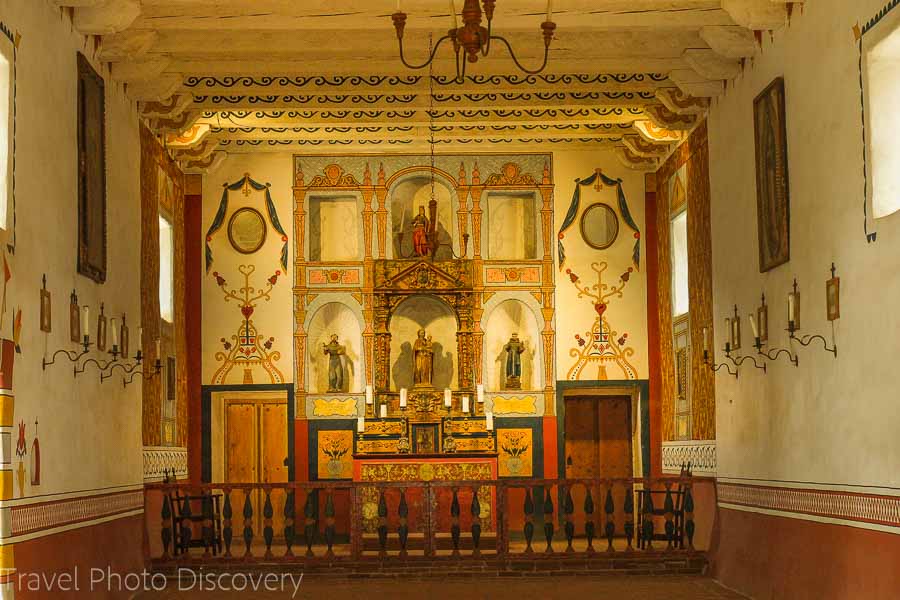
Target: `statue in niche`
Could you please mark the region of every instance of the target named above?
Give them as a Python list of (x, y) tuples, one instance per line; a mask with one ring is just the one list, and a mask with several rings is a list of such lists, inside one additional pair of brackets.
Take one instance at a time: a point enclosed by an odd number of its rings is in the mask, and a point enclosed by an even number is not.
[(413, 383), (415, 388), (431, 388), (433, 377), (433, 364), (434, 348), (431, 335), (426, 338), (426, 333), (424, 329), (420, 329), (417, 335), (417, 339), (413, 347), (414, 363)]
[(431, 244), (429, 240), (430, 221), (426, 215), (424, 206), (420, 204), (418, 213), (412, 220), (413, 237), (412, 237), (414, 253), (418, 256), (429, 256), (431, 253)]
[(332, 335), (328, 344), (323, 344), (323, 350), (325, 355), (329, 357), (328, 378), (328, 393), (343, 391), (343, 368), (341, 358), (345, 353), (345, 347), (339, 344), (337, 333)]
[(510, 339), (504, 347), (504, 350), (507, 354), (505, 376), (506, 374), (506, 389), (521, 389), (521, 379), (522, 365), (521, 356), (525, 349), (525, 345), (519, 338), (517, 333), (513, 333)]

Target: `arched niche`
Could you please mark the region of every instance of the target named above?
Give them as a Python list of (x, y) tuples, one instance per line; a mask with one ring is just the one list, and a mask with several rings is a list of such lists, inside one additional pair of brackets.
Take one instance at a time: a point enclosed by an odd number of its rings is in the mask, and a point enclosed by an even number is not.
[(314, 394), (322, 394), (328, 392), (328, 373), (329, 357), (323, 353), (323, 345), (329, 343), (333, 333), (338, 335), (340, 344), (344, 346), (345, 354), (341, 357), (344, 375), (344, 380), (341, 392), (348, 393), (358, 393), (363, 391), (364, 365), (361, 345), (362, 332), (359, 318), (349, 307), (339, 302), (327, 302), (317, 309), (309, 321), (306, 329), (308, 334), (306, 356), (308, 391)]
[(484, 340), (484, 366), (483, 383), (488, 391), (501, 391), (505, 389), (506, 352), (504, 348), (513, 333), (517, 333), (520, 340), (524, 343), (526, 350), (521, 356), (522, 362), (521, 390), (539, 390), (543, 388), (542, 369), (542, 341), (538, 321), (533, 309), (521, 299), (507, 298), (494, 305), (483, 320)]
[[(431, 199), (431, 174), (426, 170), (414, 172), (400, 178), (390, 189), (391, 246), (394, 258), (408, 257), (413, 254), (412, 239), (412, 219), (418, 214), (419, 206), (424, 206), (426, 215), (429, 215), (429, 203)], [(434, 191), (437, 204), (437, 235), (440, 246), (435, 254), (435, 260), (452, 260), (451, 243), (455, 234), (455, 205), (457, 204), (452, 186), (444, 177), (436, 174), (434, 180)], [(403, 231), (403, 241), (401, 247), (398, 234)]]
[(456, 388), (458, 379), (455, 361), (457, 346), (456, 336), (458, 324), (454, 311), (442, 301), (431, 296), (413, 295), (403, 300), (393, 312), (389, 324), (390, 340), (391, 373), (390, 388), (395, 391), (401, 388), (413, 388), (413, 347), (419, 330), (424, 329), (434, 342), (433, 384), (436, 389)]

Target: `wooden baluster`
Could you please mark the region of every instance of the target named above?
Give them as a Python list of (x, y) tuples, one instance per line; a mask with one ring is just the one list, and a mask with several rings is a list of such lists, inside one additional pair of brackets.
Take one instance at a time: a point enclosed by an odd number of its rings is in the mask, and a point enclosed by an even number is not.
[(458, 489), (454, 487), (452, 490), (452, 500), (450, 509), (451, 521), (451, 534), (453, 546), (452, 556), (459, 557), (460, 528), (460, 506), (458, 498)]
[(399, 522), (398, 535), (400, 546), (400, 557), (407, 557), (407, 545), (409, 532), (408, 521), (408, 506), (405, 494), (405, 488), (401, 488), (400, 493), (400, 499), (398, 509)]
[(624, 527), (626, 536), (627, 546), (626, 550), (630, 552), (634, 550), (632, 543), (635, 531), (634, 516), (634, 503), (633, 490), (630, 485), (625, 485), (625, 498), (623, 507), (625, 514), (625, 523)]
[(304, 509), (305, 522), (304, 533), (305, 541), (307, 546), (306, 557), (313, 557), (314, 555), (312, 548), (315, 538), (316, 531), (317, 497), (316, 490), (310, 489), (307, 494)]
[(649, 488), (642, 491), (645, 500), (644, 503), (642, 519), (642, 528), (641, 535), (647, 551), (653, 551), (653, 543), (654, 528), (653, 517), (654, 507), (652, 495)]
[(684, 498), (683, 505), (685, 524), (685, 531), (687, 538), (688, 547), (686, 548), (690, 551), (694, 551), (693, 540), (695, 531), (694, 512), (694, 501), (692, 493), (692, 487), (690, 483), (686, 483), (684, 490)]
[(526, 554), (531, 554), (533, 551), (532, 546), (532, 542), (534, 531), (534, 515), (535, 507), (533, 502), (530, 488), (526, 487), (525, 490), (524, 513), (525, 517), (524, 532), (526, 543), (527, 543), (525, 551)]
[(267, 486), (264, 491), (265, 493), (265, 498), (263, 510), (263, 536), (266, 548), (265, 553), (265, 559), (272, 559), (271, 547), (274, 539), (273, 521), (274, 511), (271, 499), (271, 489)]
[(330, 488), (327, 492), (324, 512), (325, 514), (325, 538), (327, 546), (326, 557), (330, 559), (334, 557), (333, 546), (335, 538), (335, 510), (333, 498), (333, 492)]
[(243, 508), (244, 526), (243, 533), (243, 537), (245, 545), (245, 550), (244, 557), (251, 557), (251, 544), (254, 536), (253, 527), (253, 509), (251, 501), (252, 489), (244, 489), (245, 499)]
[(192, 515), (189, 497), (190, 490), (187, 490), (182, 503), (181, 512), (182, 520), (180, 530), (180, 541), (183, 553), (188, 554), (192, 538)]
[(473, 556), (477, 557), (480, 556), (480, 539), (482, 527), (480, 522), (481, 516), (481, 511), (480, 502), (478, 496), (478, 488), (472, 488), (473, 495), (470, 510), (472, 521), (471, 529), (473, 544)]
[(552, 543), (554, 532), (554, 506), (551, 491), (553, 487), (547, 487), (546, 492), (543, 509), (544, 515), (544, 532), (547, 545), (545, 552), (547, 555), (553, 553)]
[(170, 558), (169, 547), (172, 541), (173, 532), (171, 524), (172, 510), (168, 493), (163, 491), (163, 501), (161, 515), (162, 522), (161, 535), (163, 546), (163, 552), (162, 559), (166, 560)]
[(232, 558), (231, 548), (233, 537), (233, 530), (232, 523), (233, 511), (231, 501), (231, 490), (227, 488), (224, 491), (224, 503), (222, 512), (223, 522), (223, 538), (225, 546), (225, 551), (224, 558)]
[(574, 508), (574, 504), (571, 492), (571, 487), (567, 487), (564, 502), (564, 507), (565, 523), (564, 527), (567, 543), (566, 553), (574, 553), (573, 542), (575, 528), (573, 518)]
[(586, 495), (583, 508), (586, 516), (585, 531), (587, 542), (586, 552), (590, 554), (594, 553), (593, 540), (595, 536), (595, 532), (594, 511), (595, 509), (590, 485), (586, 485)]
[(665, 529), (667, 544), (667, 550), (672, 550), (674, 537), (674, 503), (671, 490), (671, 482), (667, 481), (665, 484), (666, 491), (664, 503)]
[(608, 543), (607, 552), (609, 553), (614, 552), (613, 540), (615, 533), (615, 524), (614, 520), (615, 506), (612, 491), (612, 483), (608, 487), (604, 505), (605, 519), (605, 534)]
[(212, 556), (213, 538), (213, 502), (211, 493), (205, 493), (201, 492), (201, 512), (203, 520), (201, 529), (204, 543), (204, 558), (208, 558)]
[(386, 551), (388, 532), (387, 522), (388, 510), (383, 487), (380, 491), (378, 506), (378, 528), (377, 530), (380, 548), (379, 552), (379, 556), (383, 558), (386, 556)]
[(290, 489), (286, 494), (283, 513), (284, 517), (284, 535), (286, 547), (285, 557), (290, 558), (294, 556), (292, 550), (295, 534), (295, 504), (294, 506), (295, 493), (295, 489)]

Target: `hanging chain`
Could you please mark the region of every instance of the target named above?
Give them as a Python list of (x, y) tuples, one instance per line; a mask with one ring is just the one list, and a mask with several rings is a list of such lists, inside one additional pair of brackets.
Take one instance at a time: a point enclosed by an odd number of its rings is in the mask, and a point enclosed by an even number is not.
[[(434, 121), (434, 88), (433, 61), (429, 67), (429, 134), (430, 152), (431, 174), (430, 180), (431, 190), (430, 195), (431, 201), (436, 201), (435, 194), (435, 140), (434, 136), (435, 132)], [(429, 33), (429, 50), (432, 51), (433, 37), (433, 33)]]

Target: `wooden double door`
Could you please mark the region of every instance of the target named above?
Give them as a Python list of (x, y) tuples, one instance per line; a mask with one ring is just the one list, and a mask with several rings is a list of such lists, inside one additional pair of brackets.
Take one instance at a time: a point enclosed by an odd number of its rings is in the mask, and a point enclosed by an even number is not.
[[(583, 396), (565, 397), (565, 461), (567, 478), (629, 478), (633, 476), (632, 400), (630, 396)], [(625, 489), (618, 485), (614, 490), (614, 519), (617, 536), (624, 533), (625, 514), (624, 509)], [(576, 486), (573, 490), (576, 532), (583, 535), (585, 522), (584, 503), (586, 492), (582, 486)], [(601, 497), (599, 490), (593, 490), (594, 518), (598, 535), (602, 535), (605, 518), (605, 496)]]
[[(226, 398), (224, 410), (225, 481), (229, 483), (284, 483), (288, 481), (288, 416), (286, 399), (257, 399), (247, 398)], [(274, 515), (273, 526), (277, 538), (283, 536), (285, 491), (273, 490), (271, 497)], [(260, 490), (251, 493), (256, 532), (261, 535), (265, 497)], [(235, 492), (231, 498), (234, 515), (240, 515), (243, 509), (245, 497), (243, 493)]]

